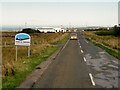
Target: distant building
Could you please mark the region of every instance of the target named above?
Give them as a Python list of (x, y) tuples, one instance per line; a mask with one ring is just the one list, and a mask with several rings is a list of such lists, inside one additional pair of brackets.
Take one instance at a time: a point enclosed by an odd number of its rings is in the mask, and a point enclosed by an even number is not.
[(110, 30), (109, 26), (107, 29), (108, 30)]
[(56, 32), (60, 32), (62, 30), (59, 28), (54, 28)]
[(54, 28), (50, 27), (41, 27), (37, 29), (41, 32), (47, 33), (50, 32), (55, 32)]
[(62, 29), (61, 27), (60, 32), (66, 32), (66, 31), (63, 27)]
[(119, 27), (120, 29), (120, 24), (116, 27)]
[(23, 29), (28, 28), (34, 29), (35, 30), (39, 30), (40, 32), (47, 33), (51, 32), (52, 33), (62, 32), (66, 32), (67, 30), (63, 28), (59, 28), (49, 27), (23, 27)]
[(54, 33), (61, 32), (65, 32), (67, 31), (63, 28), (59, 28), (47, 27), (38, 27), (38, 30), (41, 32), (47, 33), (50, 32)]
[(74, 32), (78, 31), (76, 30), (78, 29), (74, 29)]

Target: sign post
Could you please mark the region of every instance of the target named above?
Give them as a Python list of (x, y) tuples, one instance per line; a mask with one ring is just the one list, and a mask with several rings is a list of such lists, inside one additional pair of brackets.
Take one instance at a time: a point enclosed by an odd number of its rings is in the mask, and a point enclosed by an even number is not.
[(17, 46), (28, 46), (28, 57), (30, 57), (30, 46), (31, 40), (30, 35), (29, 35), (25, 33), (20, 33), (15, 36), (15, 40), (16, 52), (16, 62), (17, 60)]
[(30, 45), (28, 48), (28, 57), (30, 57)]
[(17, 45), (16, 47), (16, 62), (17, 60)]

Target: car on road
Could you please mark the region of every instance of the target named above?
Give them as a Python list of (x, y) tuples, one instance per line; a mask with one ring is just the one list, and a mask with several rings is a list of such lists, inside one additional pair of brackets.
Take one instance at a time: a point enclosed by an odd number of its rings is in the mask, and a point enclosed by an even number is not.
[(77, 33), (71, 33), (71, 35), (70, 39), (72, 40), (73, 39), (77, 40)]

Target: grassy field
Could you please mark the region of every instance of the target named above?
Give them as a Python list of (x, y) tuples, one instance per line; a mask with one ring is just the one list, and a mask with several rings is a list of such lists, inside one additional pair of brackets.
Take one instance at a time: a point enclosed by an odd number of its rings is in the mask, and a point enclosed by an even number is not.
[(55, 52), (59, 47), (58, 47), (53, 44), (64, 43), (68, 40), (70, 34), (68, 33), (34, 33), (30, 34), (31, 38), (31, 56), (29, 57), (27, 57), (27, 47), (22, 46), (18, 46), (18, 61), (15, 60), (15, 48), (14, 41), (15, 35), (18, 33), (9, 33), (6, 32), (2, 33), (2, 59), (3, 63), (2, 66), (2, 70), (3, 88), (12, 88), (20, 85), (20, 83), (24, 80), (26, 76), (34, 70), (36, 66), (40, 64), (41, 62), (45, 60)]
[[(100, 47), (105, 50), (110, 54), (118, 58), (119, 60), (120, 58), (119, 53), (120, 49), (119, 42), (119, 37), (117, 37), (113, 35), (107, 35), (106, 33), (106, 36), (104, 31), (103, 30), (104, 34), (103, 36), (102, 33), (101, 35), (102, 31), (84, 31), (81, 33), (83, 33), (87, 40), (88, 40), (94, 44)], [(100, 35), (99, 33), (100, 32)]]

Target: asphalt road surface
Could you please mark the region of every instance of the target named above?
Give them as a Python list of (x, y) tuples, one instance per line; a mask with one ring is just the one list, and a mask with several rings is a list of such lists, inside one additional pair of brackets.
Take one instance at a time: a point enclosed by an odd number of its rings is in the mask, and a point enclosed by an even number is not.
[(85, 39), (83, 35), (79, 32), (78, 33), (78, 40), (69, 40), (67, 44), (66, 44), (64, 48), (61, 52), (55, 59), (48, 67), (41, 77), (42, 78), (39, 78), (33, 87), (34, 88), (118, 88), (119, 81), (118, 79), (120, 78), (119, 75), (120, 70), (119, 65), (119, 60), (108, 54), (108, 53), (96, 46), (95, 46)]

